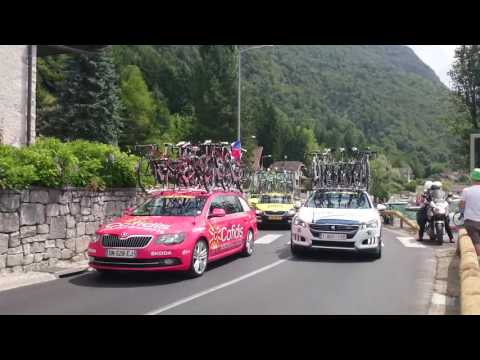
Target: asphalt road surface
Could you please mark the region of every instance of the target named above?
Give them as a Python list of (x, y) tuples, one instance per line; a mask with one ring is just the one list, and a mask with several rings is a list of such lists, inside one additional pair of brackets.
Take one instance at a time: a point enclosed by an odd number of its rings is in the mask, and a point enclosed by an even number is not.
[(181, 274), (163, 273), (121, 273), (105, 277), (94, 271), (37, 285), (0, 292), (0, 314), (110, 314), (189, 315), (193, 314), (232, 315), (359, 315), (426, 314), (433, 290), (434, 263), (433, 250), (427, 245), (418, 244), (407, 235), (385, 229), (383, 255), (380, 260), (371, 260), (349, 254), (329, 253), (316, 253), (300, 258), (293, 258), (290, 252), (290, 230), (260, 230), (255, 254), (250, 259), (237, 256), (211, 264), (202, 278), (188, 279)]

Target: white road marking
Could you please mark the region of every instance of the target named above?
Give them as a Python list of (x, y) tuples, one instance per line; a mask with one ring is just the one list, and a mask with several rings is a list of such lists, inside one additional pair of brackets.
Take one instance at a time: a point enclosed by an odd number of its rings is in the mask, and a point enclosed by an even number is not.
[(216, 291), (232, 285), (237, 283), (241, 281), (254, 276), (271, 269), (290, 259), (283, 259), (266, 266), (254, 271), (227, 282), (190, 296), (170, 304), (148, 313), (145, 315), (157, 315), (184, 304), (201, 297)]
[(291, 241), (288, 241), (286, 245), (290, 245), (291, 243)]
[(415, 238), (411, 237), (397, 237), (397, 238), (405, 247), (416, 248), (426, 248), (426, 246), (422, 244), (419, 243)]
[(270, 244), (277, 240), (279, 238), (283, 236), (284, 235), (280, 235), (270, 234), (268, 235), (266, 235), (260, 238), (255, 241), (255, 244)]

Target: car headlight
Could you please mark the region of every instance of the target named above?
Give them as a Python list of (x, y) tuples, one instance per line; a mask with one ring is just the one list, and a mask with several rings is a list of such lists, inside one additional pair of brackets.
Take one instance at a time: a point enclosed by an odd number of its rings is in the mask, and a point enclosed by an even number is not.
[(302, 220), (298, 217), (294, 218), (294, 225), (305, 227), (307, 227), (307, 223)]
[(296, 210), (294, 208), (292, 209), (291, 209), (287, 212), (289, 213), (287, 214), (292, 216), (296, 214)]
[(183, 233), (178, 233), (176, 234), (171, 234), (159, 235), (156, 240), (156, 244), (161, 244), (168, 245), (175, 244), (179, 244), (183, 242), (185, 238), (185, 234)]
[(96, 235), (96, 236), (92, 238), (91, 243), (95, 243), (101, 240), (103, 236), (104, 235)]
[(364, 224), (362, 224), (360, 228), (363, 229), (371, 229), (380, 227), (378, 220), (372, 220)]

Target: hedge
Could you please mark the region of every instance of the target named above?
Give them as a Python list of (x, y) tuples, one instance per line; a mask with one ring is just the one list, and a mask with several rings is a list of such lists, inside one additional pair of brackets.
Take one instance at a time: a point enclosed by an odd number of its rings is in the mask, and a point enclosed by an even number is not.
[(35, 144), (29, 147), (17, 148), (6, 145), (0, 145), (0, 189), (9, 189), (20, 190), (35, 186), (54, 188), (61, 188), (70, 186), (100, 190), (107, 188), (136, 187), (136, 173), (135, 169), (138, 163), (138, 157), (121, 152), (118, 147), (104, 144), (80, 140), (65, 143), (53, 138), (40, 138)]

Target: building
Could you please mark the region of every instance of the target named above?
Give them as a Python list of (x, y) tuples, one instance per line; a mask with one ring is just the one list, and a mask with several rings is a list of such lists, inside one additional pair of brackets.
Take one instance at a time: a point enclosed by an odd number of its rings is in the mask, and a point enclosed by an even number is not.
[(0, 45), (0, 144), (9, 144), (17, 147), (34, 143), (35, 139), (36, 103), (36, 69), (37, 57), (68, 53), (72, 54), (85, 53), (91, 53), (103, 50), (108, 45)]

